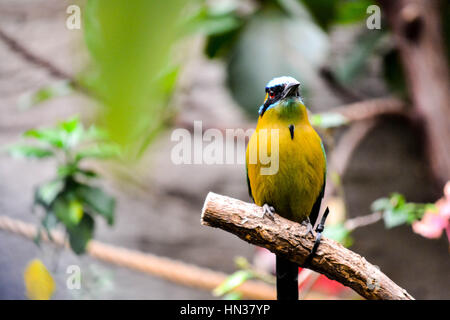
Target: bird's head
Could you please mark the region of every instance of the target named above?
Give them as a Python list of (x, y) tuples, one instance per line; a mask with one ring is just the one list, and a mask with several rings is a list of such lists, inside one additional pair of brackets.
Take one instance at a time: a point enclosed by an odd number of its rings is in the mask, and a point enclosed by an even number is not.
[(284, 76), (275, 78), (268, 82), (265, 89), (266, 93), (265, 99), (259, 110), (260, 117), (268, 110), (279, 104), (281, 102), (290, 99), (296, 99), (302, 102), (300, 97), (299, 88), (300, 84), (297, 80), (292, 77)]

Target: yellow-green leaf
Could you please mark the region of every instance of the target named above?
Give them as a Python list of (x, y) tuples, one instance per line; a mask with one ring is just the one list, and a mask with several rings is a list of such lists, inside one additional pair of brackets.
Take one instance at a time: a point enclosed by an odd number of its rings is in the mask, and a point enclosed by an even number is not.
[(28, 265), (24, 273), (24, 279), (26, 290), (26, 295), (29, 299), (34, 300), (49, 300), (52, 296), (55, 290), (55, 282), (53, 278), (43, 263), (38, 259), (33, 259)]

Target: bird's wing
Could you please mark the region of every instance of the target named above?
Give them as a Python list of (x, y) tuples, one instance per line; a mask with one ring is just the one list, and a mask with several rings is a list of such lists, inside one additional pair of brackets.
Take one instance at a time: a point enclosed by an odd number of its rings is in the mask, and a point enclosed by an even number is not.
[(324, 196), (324, 193), (326, 182), (324, 177), (324, 182), (321, 191), (318, 196), (313, 206), (310, 214), (309, 217), (311, 224), (314, 226), (317, 219), (319, 215), (321, 204), (322, 200)]
[(326, 161), (327, 163), (325, 150), (322, 141), (321, 143), (322, 151), (324, 155), (325, 165), (325, 169), (324, 173), (323, 184), (320, 192), (312, 208), (311, 212), (309, 216), (311, 224), (314, 226), (319, 214), (322, 200), (324, 196), (324, 194), (326, 183), (326, 176), (327, 172), (326, 163)]

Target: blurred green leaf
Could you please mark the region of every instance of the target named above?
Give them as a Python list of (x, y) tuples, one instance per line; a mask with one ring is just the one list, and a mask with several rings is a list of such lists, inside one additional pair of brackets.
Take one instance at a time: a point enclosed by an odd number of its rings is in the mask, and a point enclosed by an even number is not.
[(388, 198), (382, 198), (378, 199), (372, 203), (371, 207), (372, 211), (379, 211), (383, 212), (383, 217), (386, 228), (392, 228), (399, 225), (403, 224), (407, 221), (408, 217), (408, 213), (405, 209), (405, 205), (406, 201), (403, 195), (398, 193), (394, 193)]
[(325, 236), (339, 242), (346, 247), (349, 247), (353, 244), (353, 240), (350, 236), (350, 230), (346, 229), (343, 223), (327, 226), (324, 230), (324, 236)]
[(328, 29), (334, 21), (336, 16), (338, 1), (334, 0), (302, 0), (302, 2), (308, 10), (312, 15), (317, 24), (325, 30), (329, 30)]
[(381, 198), (376, 200), (372, 203), (371, 208), (372, 212), (383, 211), (387, 210), (392, 207), (392, 205), (389, 198)]
[(102, 189), (95, 187), (81, 184), (77, 186), (76, 191), (77, 197), (85, 204), (97, 213), (105, 217), (109, 225), (113, 225), (114, 221), (115, 199), (105, 193)]
[[(131, 6), (129, 1), (122, 0), (110, 1), (102, 1), (88, 0), (84, 9), (84, 36), (91, 58), (90, 68), (82, 78), (90, 80), (84, 84), (98, 96), (105, 107), (99, 119), (109, 133), (112, 140), (128, 148), (126, 156), (132, 158), (137, 157), (138, 151), (148, 136), (161, 129), (161, 124), (166, 121), (168, 107), (168, 94), (165, 90), (173, 85), (161, 85), (161, 76), (168, 67), (177, 64), (172, 53), (174, 45), (183, 33), (185, 26), (183, 17), (191, 3), (180, 0), (152, 1), (144, 0), (134, 0)], [(175, 71), (171, 76), (177, 76)]]
[[(69, 241), (74, 252), (78, 254), (84, 252), (87, 243), (92, 237), (95, 222), (89, 214), (101, 214), (111, 226), (114, 220), (115, 199), (104, 192), (99, 188), (83, 184), (88, 179), (98, 177), (95, 171), (79, 167), (79, 162), (86, 158), (103, 158), (110, 157), (119, 153), (119, 146), (110, 142), (107, 134), (93, 125), (85, 132), (83, 125), (77, 116), (64, 121), (59, 122), (54, 128), (33, 129), (26, 132), (24, 136), (28, 138), (34, 138), (42, 142), (58, 148), (57, 150), (25, 145), (16, 145), (8, 148), (9, 154), (31, 157), (46, 157), (56, 155), (58, 160), (63, 162), (57, 166), (57, 178), (36, 188), (34, 198), (33, 213), (36, 205), (40, 205), (44, 209), (45, 214), (41, 221), (40, 231), (45, 230), (51, 240), (51, 231), (58, 223), (62, 223), (69, 235)], [(40, 240), (40, 233), (34, 240), (38, 245)], [(77, 145), (84, 141), (82, 148)]]
[(339, 113), (323, 113), (321, 114), (315, 114), (311, 116), (311, 124), (314, 126), (319, 127), (325, 129), (331, 128), (338, 127), (348, 124), (349, 121), (346, 117)]
[(18, 105), (20, 109), (25, 110), (53, 98), (70, 94), (73, 90), (70, 81), (65, 80), (54, 83), (48, 86), (43, 87), (36, 91), (31, 93), (22, 95), (19, 99)]
[(121, 154), (119, 145), (108, 143), (98, 144), (82, 149), (76, 153), (75, 158), (76, 162), (86, 158), (97, 158), (104, 159), (116, 157)]
[(392, 193), (389, 198), (382, 198), (378, 199), (372, 203), (371, 208), (373, 212), (379, 211), (383, 213), (383, 217), (386, 228), (391, 228), (407, 223), (411, 223), (422, 218), (423, 215), (426, 210), (433, 210), (434, 206), (433, 204), (424, 204), (409, 202), (407, 202), (405, 198), (402, 194), (396, 193)]
[(60, 149), (64, 148), (65, 144), (64, 137), (61, 132), (60, 130), (52, 128), (44, 128), (42, 129), (31, 129), (25, 132), (23, 136), (26, 137), (30, 138), (34, 138), (38, 140), (49, 144), (55, 147)]
[(99, 141), (106, 140), (110, 137), (109, 136), (106, 130), (101, 129), (94, 125), (91, 125), (84, 133), (82, 137), (82, 141)]
[(406, 211), (398, 209), (389, 209), (384, 211), (383, 217), (385, 225), (388, 228), (392, 228), (403, 224), (407, 222), (408, 218), (408, 214)]
[(59, 125), (63, 132), (62, 134), (65, 138), (66, 149), (67, 148), (72, 148), (77, 146), (82, 140), (84, 136), (84, 129), (83, 125), (79, 119), (78, 116), (75, 117), (66, 121), (61, 122)]
[(233, 7), (231, 7), (227, 10), (220, 11), (216, 10), (212, 10), (205, 7), (201, 7), (197, 12), (191, 19), (189, 23), (192, 30), (191, 32), (197, 33), (201, 33), (205, 35), (212, 35), (223, 34), (228, 33), (235, 30), (241, 26), (242, 22), (236, 13)]
[(53, 213), (52, 211), (47, 211), (41, 223), (41, 224), (44, 228), (48, 237), (52, 242), (53, 240), (51, 233), (51, 230), (56, 227), (56, 226), (58, 222), (57, 218)]
[(371, 5), (376, 3), (374, 1), (366, 0), (361, 0), (343, 1), (341, 0), (337, 6), (336, 15), (334, 22), (336, 23), (345, 24), (360, 22), (361, 21), (368, 17), (366, 10)]
[(8, 153), (12, 156), (14, 157), (33, 158), (47, 158), (53, 156), (54, 154), (52, 150), (47, 149), (39, 147), (27, 145), (15, 145), (7, 148)]
[(76, 116), (68, 120), (60, 122), (56, 127), (51, 128), (31, 129), (25, 132), (23, 136), (27, 138), (33, 138), (50, 145), (59, 149), (66, 149), (71, 148), (77, 145), (80, 141), (84, 133), (84, 129), (78, 117)]
[(239, 30), (236, 29), (229, 32), (220, 34), (215, 34), (208, 37), (205, 47), (205, 53), (207, 57), (212, 58), (222, 57), (228, 54), (237, 39), (238, 33), (239, 35)]
[(229, 292), (239, 286), (244, 282), (249, 279), (253, 277), (253, 273), (251, 271), (245, 270), (240, 270), (227, 277), (227, 279), (221, 284), (213, 290), (213, 294), (217, 296), (221, 296), (228, 293)]
[(59, 166), (57, 172), (59, 177), (62, 178), (70, 177), (74, 175), (79, 174), (87, 178), (94, 178), (98, 177), (98, 175), (95, 171), (84, 169), (79, 168), (76, 164), (71, 163)]
[(59, 127), (69, 134), (72, 133), (78, 129), (81, 125), (81, 123), (78, 116), (76, 116), (72, 118), (65, 121), (63, 121), (59, 123)]
[(76, 173), (78, 169), (76, 165), (71, 163), (67, 164), (66, 164), (58, 166), (57, 171), (57, 173), (60, 178), (64, 178), (72, 175)]
[(55, 199), (59, 193), (63, 190), (64, 186), (64, 182), (58, 179), (46, 183), (40, 186), (36, 189), (35, 196), (35, 203), (41, 204), (45, 207), (49, 206)]
[(235, 6), (228, 7), (224, 9), (220, 10), (215, 9), (215, 7), (209, 8), (205, 6), (200, 8), (194, 16), (189, 21), (190, 28), (192, 33), (199, 33), (207, 36), (206, 40), (205, 51), (206, 55), (210, 58), (215, 58), (221, 56), (225, 56), (230, 50), (243, 26), (244, 22), (237, 14), (235, 10)]
[(100, 176), (94, 171), (92, 170), (89, 170), (77, 168), (77, 169), (76, 173), (80, 174), (85, 177), (88, 178), (96, 178)]
[(83, 204), (78, 200), (65, 194), (65, 195), (60, 196), (56, 199), (52, 205), (52, 209), (59, 220), (64, 223), (67, 228), (73, 227), (79, 224), (82, 219), (84, 215)]
[(242, 294), (238, 292), (230, 292), (226, 294), (225, 294), (223, 298), (226, 300), (242, 300)]
[(75, 226), (68, 227), (67, 229), (69, 237), (69, 242), (72, 249), (76, 254), (81, 254), (85, 252), (88, 242), (92, 239), (93, 235), (94, 227), (94, 221), (92, 217), (88, 214), (84, 214), (80, 222)]
[(398, 193), (392, 193), (390, 197), (390, 201), (393, 207), (396, 208), (401, 208), (406, 204), (406, 200), (404, 196), (402, 194)]
[(158, 83), (160, 90), (166, 94), (166, 95), (170, 95), (171, 93), (175, 88), (178, 77), (180, 70), (180, 66), (176, 65), (175, 66), (171, 66), (162, 71), (162, 72), (158, 79)]
[[(40, 225), (37, 230), (35, 237), (34, 235), (33, 241), (39, 248), (40, 246), (40, 245), (42, 238), (41, 234), (42, 230), (42, 228)], [(50, 236), (49, 239), (51, 240)]]

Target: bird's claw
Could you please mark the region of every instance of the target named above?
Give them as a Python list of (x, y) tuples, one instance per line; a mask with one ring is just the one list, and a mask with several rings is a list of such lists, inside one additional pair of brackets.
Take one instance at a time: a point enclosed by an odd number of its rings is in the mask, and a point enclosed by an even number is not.
[(306, 224), (307, 229), (304, 235), (304, 236), (308, 236), (306, 235), (310, 234), (314, 237), (316, 237), (316, 233), (314, 231), (313, 226), (308, 218), (307, 220), (303, 221), (302, 224)]
[(275, 211), (274, 207), (267, 204), (264, 204), (262, 208), (263, 208), (263, 217), (262, 215), (263, 219), (265, 215), (268, 215), (273, 221), (274, 219), (274, 215)]

